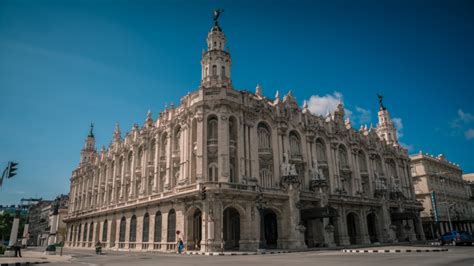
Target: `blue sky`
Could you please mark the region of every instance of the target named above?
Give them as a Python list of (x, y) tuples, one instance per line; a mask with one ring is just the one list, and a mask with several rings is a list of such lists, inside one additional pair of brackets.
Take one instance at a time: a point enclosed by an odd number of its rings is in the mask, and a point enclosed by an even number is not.
[(226, 35), (233, 60), (232, 75), (234, 86), (238, 89), (254, 90), (257, 83), (261, 85), (266, 96), (273, 97), (278, 89), (282, 95), (291, 90), (300, 103), (308, 99), (314, 112), (329, 108), (339, 99), (343, 100), (355, 127), (363, 123), (376, 123), (377, 102), (376, 93), (384, 93), (385, 103), (400, 128), (401, 141), (413, 154), (421, 150), (433, 154), (444, 153), (449, 160), (459, 163), (465, 172), (474, 172), (474, 48), (474, 1), (257, 1), (121, 1), (117, 0), (81, 1), (10, 1), (0, 0), (0, 162), (3, 167), (10, 159), (20, 162), (18, 175), (6, 181), (0, 191), (0, 204), (16, 204), (20, 198), (35, 197), (52, 198), (59, 193), (68, 193), (70, 173), (79, 163), (79, 156), (90, 122), (94, 122), (98, 146), (110, 144), (115, 123), (119, 122), (123, 132), (130, 129), (134, 122), (142, 124), (149, 108), (155, 116), (168, 102), (179, 102), (179, 98), (198, 87), (200, 78), (200, 58), (202, 49), (206, 47), (205, 39), (212, 24), (212, 9), (224, 8), (220, 23)]

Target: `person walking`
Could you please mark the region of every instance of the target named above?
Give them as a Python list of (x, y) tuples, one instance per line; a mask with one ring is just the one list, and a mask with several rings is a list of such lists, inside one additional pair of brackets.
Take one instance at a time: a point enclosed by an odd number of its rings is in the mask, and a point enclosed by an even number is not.
[(181, 238), (180, 237), (177, 243), (178, 253), (178, 254), (182, 254), (182, 253), (184, 249), (184, 244)]
[(21, 243), (18, 239), (15, 243), (14, 248), (15, 253), (15, 257), (22, 257), (21, 252)]
[(97, 255), (101, 255), (102, 249), (102, 245), (100, 241), (97, 241), (95, 245), (95, 250)]

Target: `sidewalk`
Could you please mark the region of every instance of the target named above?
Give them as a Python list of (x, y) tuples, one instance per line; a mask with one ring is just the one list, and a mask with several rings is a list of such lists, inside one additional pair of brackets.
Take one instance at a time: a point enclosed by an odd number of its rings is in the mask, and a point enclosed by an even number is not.
[(71, 256), (67, 255), (60, 256), (58, 255), (46, 255), (42, 252), (29, 250), (27, 248), (26, 250), (22, 249), (22, 257), (5, 257), (2, 255), (0, 255), (0, 266), (9, 265), (24, 265), (31, 264), (52, 263), (64, 262), (71, 259)]

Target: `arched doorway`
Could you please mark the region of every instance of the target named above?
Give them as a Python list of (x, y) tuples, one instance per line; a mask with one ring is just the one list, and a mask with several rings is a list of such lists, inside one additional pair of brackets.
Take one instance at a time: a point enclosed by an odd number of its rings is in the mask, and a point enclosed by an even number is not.
[(264, 213), (264, 233), (266, 245), (266, 248), (270, 249), (275, 248), (277, 248), (278, 233), (277, 220), (277, 215), (272, 211), (267, 209)]
[(347, 231), (349, 238), (350, 244), (355, 244), (357, 243), (357, 239), (358, 229), (357, 231), (358, 218), (356, 214), (354, 213), (349, 213), (347, 216), (346, 223), (347, 221)]
[(375, 213), (372, 212), (367, 215), (367, 224), (368, 232), (370, 239), (371, 243), (374, 243), (380, 241), (378, 240), (377, 231), (377, 221)]
[(224, 233), (223, 235), (225, 244), (224, 248), (227, 250), (239, 250), (240, 232), (240, 216), (239, 212), (235, 209), (231, 207), (224, 209), (223, 217), (224, 221), (223, 222), (223, 227)]
[(202, 213), (200, 209), (196, 208), (197, 209), (191, 210), (188, 212), (187, 221), (187, 248), (190, 250), (200, 250), (202, 237)]

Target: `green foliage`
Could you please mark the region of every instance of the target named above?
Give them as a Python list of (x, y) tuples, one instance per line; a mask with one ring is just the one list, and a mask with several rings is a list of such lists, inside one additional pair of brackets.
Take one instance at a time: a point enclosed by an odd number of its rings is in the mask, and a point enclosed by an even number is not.
[(4, 253), (6, 249), (6, 247), (2, 244), (0, 244), (0, 254), (4, 254)]
[(10, 237), (10, 233), (13, 222), (13, 218), (14, 218), (10, 213), (6, 212), (5, 212), (1, 214), (0, 215), (0, 239), (3, 243), (3, 241), (8, 241)]

